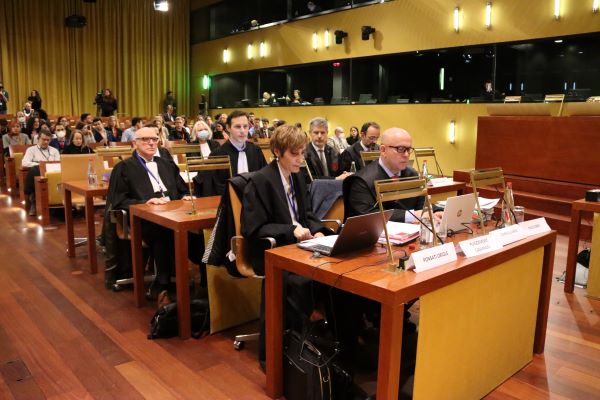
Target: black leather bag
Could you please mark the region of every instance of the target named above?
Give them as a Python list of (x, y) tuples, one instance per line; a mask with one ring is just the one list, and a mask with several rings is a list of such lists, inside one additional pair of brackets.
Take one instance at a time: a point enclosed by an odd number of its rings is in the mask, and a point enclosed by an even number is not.
[[(178, 325), (177, 304), (174, 302), (159, 308), (150, 321), (150, 331), (147, 339), (168, 338), (173, 337), (178, 335)], [(190, 302), (191, 324), (192, 337), (199, 338), (210, 329), (210, 322), (209, 305), (207, 299), (195, 299)]]
[(576, 259), (577, 263), (582, 265), (587, 268), (589, 268), (589, 266), (591, 255), (591, 250), (589, 249), (585, 249), (580, 252), (577, 255)]
[(349, 399), (353, 386), (353, 377), (334, 360), (339, 351), (339, 343), (326, 337), (309, 334), (302, 335), (289, 329), (284, 334), (284, 358), (283, 362), (284, 382), (284, 395), (287, 400), (338, 400)]

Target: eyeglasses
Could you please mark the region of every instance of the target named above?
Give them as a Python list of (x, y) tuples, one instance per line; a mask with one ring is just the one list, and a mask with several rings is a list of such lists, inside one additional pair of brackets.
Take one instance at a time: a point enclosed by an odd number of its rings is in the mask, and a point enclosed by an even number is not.
[(410, 155), (414, 149), (413, 147), (398, 146), (386, 145), (386, 147), (392, 148), (396, 150), (398, 153), (402, 154), (406, 152), (406, 153)]
[(157, 143), (159, 139), (158, 137), (142, 137), (141, 138), (137, 138), (135, 139), (143, 142), (146, 143)]

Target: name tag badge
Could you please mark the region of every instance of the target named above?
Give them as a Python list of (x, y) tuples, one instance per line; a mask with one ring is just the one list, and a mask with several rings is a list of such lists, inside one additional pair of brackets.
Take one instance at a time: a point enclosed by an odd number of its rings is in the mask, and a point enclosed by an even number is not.
[(523, 239), (527, 236), (524, 229), (518, 225), (514, 225), (503, 228), (495, 230), (490, 232), (489, 235), (500, 242), (503, 247), (509, 244)]
[(453, 243), (448, 243), (412, 253), (408, 265), (415, 265), (415, 270), (417, 273), (431, 269), (457, 260), (457, 254)]
[(501, 243), (497, 240), (487, 235), (484, 236), (482, 236), (470, 239), (459, 242), (461, 249), (467, 258), (476, 256), (488, 253), (494, 251), (499, 250), (503, 247)]
[(526, 221), (519, 223), (519, 226), (523, 228), (526, 236), (530, 236), (551, 231), (551, 229), (547, 223), (544, 217), (541, 217), (536, 219)]
[(452, 181), (450, 178), (446, 177), (443, 177), (439, 178), (434, 178), (430, 180), (432, 186), (434, 187), (446, 185), (452, 182)]

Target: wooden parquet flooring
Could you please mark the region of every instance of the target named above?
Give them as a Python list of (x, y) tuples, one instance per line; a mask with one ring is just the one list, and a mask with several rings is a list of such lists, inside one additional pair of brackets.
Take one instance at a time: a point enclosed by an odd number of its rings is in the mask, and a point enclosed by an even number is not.
[[(257, 345), (251, 342), (243, 351), (233, 351), (232, 340), (236, 333), (256, 330), (255, 323), (197, 340), (146, 340), (148, 325), (155, 307), (135, 308), (132, 291), (113, 293), (103, 287), (103, 274), (89, 275), (86, 248), (77, 247), (77, 257), (70, 259), (65, 254), (65, 226), (59, 215), (53, 217), (54, 228), (45, 230), (26, 214), (17, 201), (4, 192), (0, 197), (0, 399), (242, 399), (264, 399), (265, 378), (256, 361)], [(572, 295), (565, 295), (560, 284), (554, 282), (553, 286), (545, 355), (535, 357), (531, 363), (487, 396), (488, 399), (600, 399), (600, 301), (588, 299), (580, 288)], [(561, 274), (566, 258), (567, 237), (559, 237), (554, 275)], [(75, 236), (83, 236), (85, 229), (81, 212), (76, 219)], [(102, 254), (98, 264), (103, 265)]]

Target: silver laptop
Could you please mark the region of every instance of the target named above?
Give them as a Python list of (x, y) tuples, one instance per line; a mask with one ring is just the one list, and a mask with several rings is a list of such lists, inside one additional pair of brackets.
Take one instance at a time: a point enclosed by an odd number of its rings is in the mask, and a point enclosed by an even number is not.
[(462, 224), (471, 224), (473, 211), (476, 203), (473, 193), (459, 196), (451, 197), (447, 199), (442, 221), (442, 227), (446, 221), (445, 225), (449, 231), (458, 232), (467, 228)]
[[(296, 245), (301, 248), (329, 256), (332, 256), (373, 246), (379, 238), (384, 228), (384, 223), (380, 211), (368, 214), (348, 218), (339, 235), (326, 236), (322, 238), (313, 239), (301, 242)], [(392, 216), (394, 210), (386, 210), (384, 213), (386, 224)]]

